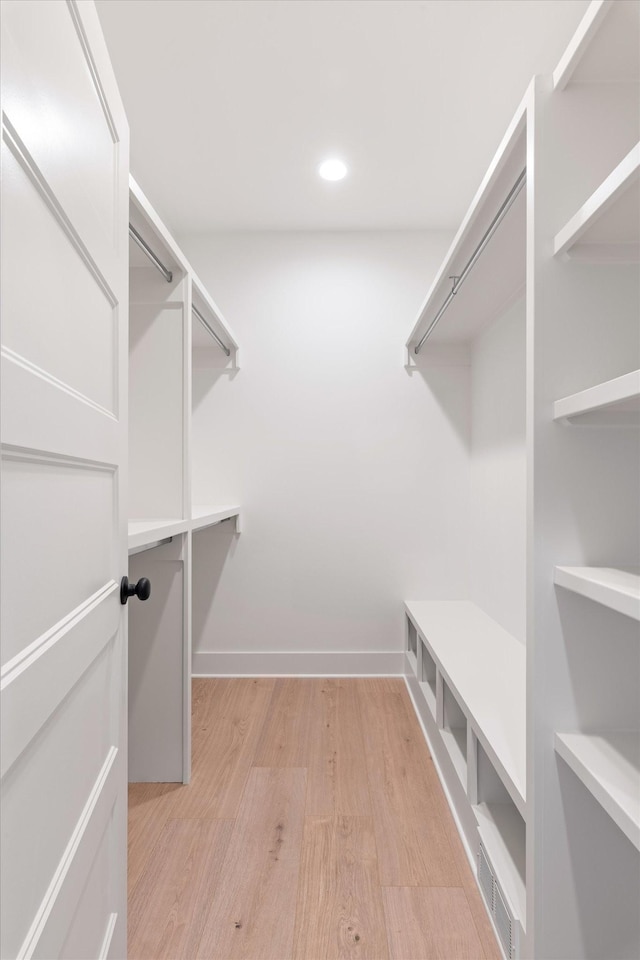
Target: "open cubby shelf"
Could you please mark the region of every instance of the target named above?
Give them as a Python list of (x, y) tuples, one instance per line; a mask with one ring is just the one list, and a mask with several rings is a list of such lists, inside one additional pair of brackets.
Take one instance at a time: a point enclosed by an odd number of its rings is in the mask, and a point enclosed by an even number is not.
[(525, 704), (525, 647), (476, 606), (468, 601), (406, 601), (405, 608), (408, 617), (443, 677), (450, 692), (476, 732), (504, 781), (507, 789), (524, 815), (526, 774), (525, 751)]

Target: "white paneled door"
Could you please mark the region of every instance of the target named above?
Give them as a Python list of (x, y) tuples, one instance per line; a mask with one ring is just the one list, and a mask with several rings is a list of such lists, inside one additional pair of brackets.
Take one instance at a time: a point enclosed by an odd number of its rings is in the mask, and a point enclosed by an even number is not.
[(123, 958), (126, 954), (126, 610), (120, 603), (119, 582), (126, 569), (126, 345), (127, 339), (128, 127), (93, 3), (80, 0), (7, 0), (1, 4), (2, 52), (2, 328), (2, 517), (1, 764), (2, 958)]

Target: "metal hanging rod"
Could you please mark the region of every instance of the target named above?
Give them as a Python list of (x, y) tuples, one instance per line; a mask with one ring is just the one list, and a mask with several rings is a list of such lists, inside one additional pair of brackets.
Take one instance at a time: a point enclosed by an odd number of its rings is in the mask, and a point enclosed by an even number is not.
[(207, 321), (194, 305), (192, 305), (192, 310), (194, 314), (207, 331), (210, 334), (227, 356), (230, 356), (230, 350), (224, 343), (216, 333)]
[(168, 283), (172, 283), (173, 273), (168, 269), (164, 265), (133, 225), (129, 222), (129, 234), (135, 242), (164, 277)]
[(450, 292), (426, 331), (414, 349), (414, 353), (417, 355), (448, 307), (491, 239), (520, 192), (526, 181), (526, 167), (520, 174), (475, 250), (459, 276), (452, 277), (453, 285)]

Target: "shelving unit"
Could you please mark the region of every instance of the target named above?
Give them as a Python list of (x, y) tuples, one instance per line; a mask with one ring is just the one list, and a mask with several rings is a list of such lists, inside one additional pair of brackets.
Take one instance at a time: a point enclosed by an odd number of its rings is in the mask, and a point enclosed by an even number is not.
[[(473, 857), (478, 857), (479, 882), (498, 936), (507, 956), (519, 949), (526, 927), (525, 863), (526, 859), (526, 823), (525, 647), (472, 603), (464, 601), (405, 602), (407, 682), (416, 708), (423, 721), (433, 755)], [(490, 892), (485, 884), (490, 875)], [(414, 644), (419, 656), (413, 657)]]
[[(130, 387), (129, 391), (130, 465), (129, 578), (135, 580), (144, 575), (151, 580), (151, 596), (146, 603), (129, 604), (129, 777), (135, 781), (184, 781), (190, 779), (191, 723), (191, 664), (194, 566), (192, 541), (195, 534), (235, 518), (235, 534), (240, 533), (240, 506), (227, 503), (193, 505), (194, 457), (191, 423), (194, 352), (237, 373), (239, 348), (221, 313), (134, 179), (130, 183)], [(206, 552), (198, 561), (207, 563)]]
[[(532, 157), (538, 175), (534, 188), (535, 231), (531, 237), (533, 334), (529, 352), (530, 451), (528, 645), (530, 815), (527, 821), (527, 933), (531, 956), (636, 958), (640, 952), (638, 818), (640, 710), (637, 627), (640, 616), (639, 544), (640, 434), (640, 269), (640, 2), (592, 2), (552, 78), (539, 81)], [(598, 558), (621, 558), (628, 567), (592, 566)]]
[(640, 370), (635, 370), (624, 375), (594, 386), (562, 399), (554, 402), (554, 419), (558, 421), (564, 420), (592, 425), (617, 426), (640, 426)]
[[(408, 619), (416, 631), (417, 641), (424, 644), (460, 711), (470, 724), (504, 784), (507, 791), (522, 816), (526, 815), (526, 648), (475, 605), (467, 601), (407, 601), (404, 606)], [(460, 729), (462, 722), (458, 714), (453, 726)], [(461, 748), (462, 738), (458, 733), (457, 746)]]
[[(461, 357), (469, 366), (470, 423), (467, 435), (459, 428), (469, 451), (470, 514), (465, 599), (441, 601), (426, 582), (423, 595), (434, 600), (404, 604), (416, 635), (418, 657), (405, 656), (406, 681), (471, 859), (478, 858), (478, 882), (506, 957), (637, 957), (640, 952), (638, 821), (640, 678), (638, 667), (640, 480), (640, 130), (640, 1), (594, 0), (552, 77), (535, 77), (488, 170), (420, 310), (406, 344), (408, 373), (431, 383), (429, 356)], [(526, 162), (526, 185), (492, 235), (490, 227)], [(631, 565), (620, 569), (590, 566), (593, 557), (617, 557)], [(602, 807), (624, 832), (610, 826)], [(588, 605), (569, 591), (598, 603)]]
[(572, 567), (558, 566), (555, 570), (555, 584), (596, 602), (612, 610), (640, 621), (640, 575), (635, 571), (603, 567)]
[(640, 852), (640, 731), (608, 731), (598, 734), (555, 734), (555, 749), (611, 818)]
[(637, 214), (640, 207), (640, 143), (637, 143), (555, 237), (554, 252), (556, 256), (563, 254), (582, 259), (621, 262), (637, 262), (640, 258), (640, 219)]

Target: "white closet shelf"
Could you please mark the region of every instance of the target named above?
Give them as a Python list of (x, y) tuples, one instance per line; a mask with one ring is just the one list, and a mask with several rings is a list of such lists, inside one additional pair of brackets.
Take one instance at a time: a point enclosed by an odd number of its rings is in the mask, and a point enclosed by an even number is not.
[(475, 605), (467, 601), (406, 601), (405, 609), (435, 661), (521, 815), (525, 818), (526, 752), (526, 649), (523, 645)]
[(234, 367), (238, 365), (237, 360), (238, 345), (221, 311), (195, 273), (191, 268), (192, 288), (192, 304), (204, 319), (209, 328), (205, 328), (200, 320), (194, 316), (195, 322), (192, 327), (192, 346), (193, 350), (206, 349), (220, 350), (211, 332), (212, 330), (233, 354)]
[(640, 143), (637, 143), (556, 236), (554, 242), (554, 255), (565, 253), (573, 257), (596, 261), (619, 262), (637, 262), (640, 250), (640, 220), (638, 213), (640, 170)]
[(162, 540), (188, 531), (190, 520), (177, 519), (136, 519), (128, 521), (128, 546), (129, 550), (152, 545)]
[(597, 734), (555, 733), (555, 749), (636, 848), (640, 851), (640, 731), (608, 731)]
[[(526, 188), (524, 188), (482, 252), (465, 281), (421, 350), (426, 353), (429, 343), (468, 343), (515, 301), (524, 292), (526, 269)], [(452, 289), (452, 277), (458, 277), (526, 165), (526, 96), (518, 109), (470, 206), (463, 222), (423, 303), (406, 345), (412, 362), (416, 359), (414, 351)]]
[(639, 369), (554, 402), (554, 420), (562, 420), (584, 416), (586, 422), (592, 423), (621, 424), (640, 424), (640, 371)]
[(477, 822), (479, 835), (490, 859), (496, 875), (518, 919), (524, 928), (526, 924), (526, 830), (523, 819), (513, 805), (506, 803), (482, 803), (473, 807)]
[(564, 89), (568, 84), (585, 83), (637, 83), (640, 73), (638, 37), (640, 33), (640, 9), (635, 2), (615, 2), (611, 0), (594, 0), (589, 6), (574, 36), (553, 73), (553, 86), (556, 91)]
[(190, 529), (196, 530), (219, 523), (227, 519), (240, 516), (240, 506), (236, 505), (232, 506), (221, 506), (200, 505), (192, 507), (192, 518), (190, 522)]
[(636, 569), (622, 568), (596, 567), (556, 566), (554, 579), (556, 584), (613, 610), (636, 620), (640, 620), (640, 576)]

